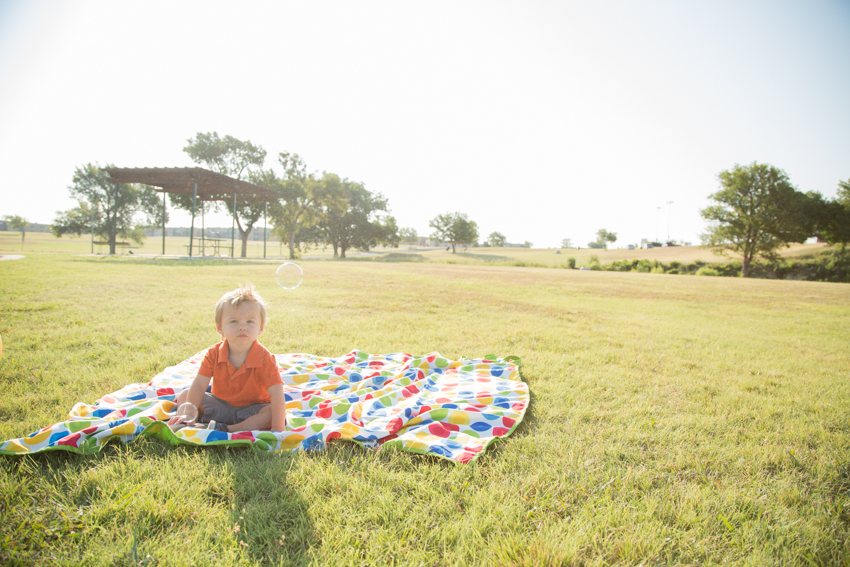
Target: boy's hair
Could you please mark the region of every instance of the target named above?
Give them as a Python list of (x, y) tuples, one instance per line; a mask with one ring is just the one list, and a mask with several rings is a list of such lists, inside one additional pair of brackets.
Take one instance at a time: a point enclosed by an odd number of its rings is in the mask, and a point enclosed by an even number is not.
[(224, 306), (228, 304), (235, 307), (246, 301), (253, 302), (259, 306), (261, 327), (264, 327), (266, 320), (266, 312), (263, 298), (257, 293), (253, 284), (248, 283), (241, 285), (236, 289), (223, 295), (216, 304), (215, 311), (215, 322), (217, 328), (221, 328), (221, 323)]

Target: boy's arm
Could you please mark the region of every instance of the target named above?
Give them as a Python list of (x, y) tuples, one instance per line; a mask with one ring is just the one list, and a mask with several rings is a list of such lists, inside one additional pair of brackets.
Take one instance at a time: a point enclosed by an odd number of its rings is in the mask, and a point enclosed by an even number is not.
[(193, 404), (197, 408), (201, 407), (203, 396), (212, 378), (204, 376), (198, 373), (194, 379), (189, 389), (189, 392), (186, 401)]
[(284, 390), (282, 384), (274, 384), (267, 389), (270, 397), (271, 418), (271, 431), (284, 431), (286, 424), (286, 404)]
[[(185, 401), (193, 404), (196, 408), (200, 408), (202, 403), (203, 395), (212, 378), (204, 376), (198, 373), (191, 384)], [(168, 422), (169, 425), (174, 425), (178, 423), (188, 421), (182, 419), (178, 416), (173, 416)], [(198, 410), (198, 415), (194, 421), (196, 421), (200, 415), (200, 410)]]

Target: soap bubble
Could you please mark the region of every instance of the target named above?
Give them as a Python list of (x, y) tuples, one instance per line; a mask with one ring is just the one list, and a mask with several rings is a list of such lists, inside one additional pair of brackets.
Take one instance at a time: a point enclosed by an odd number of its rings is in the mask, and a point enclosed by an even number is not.
[(187, 421), (195, 421), (198, 416), (198, 412), (197, 407), (193, 404), (189, 402), (185, 402), (179, 406), (177, 410), (177, 415), (183, 417)]
[(297, 288), (302, 283), (303, 277), (303, 271), (296, 263), (287, 262), (280, 265), (276, 271), (276, 281), (280, 287), (290, 290)]

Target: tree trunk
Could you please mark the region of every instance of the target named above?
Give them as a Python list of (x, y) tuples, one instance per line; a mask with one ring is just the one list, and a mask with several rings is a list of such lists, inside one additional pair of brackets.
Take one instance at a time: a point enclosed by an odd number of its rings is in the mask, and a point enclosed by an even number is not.
[(248, 239), (252, 230), (252, 227), (249, 227), (246, 231), (242, 231), (240, 226), (240, 233), (242, 241), (241, 258), (247, 258), (247, 249)]
[(293, 230), (289, 235), (288, 243), (290, 254), (290, 259), (295, 259), (294, 244), (295, 230)]
[(333, 244), (334, 254), (333, 258), (338, 258), (339, 256), (337, 243), (335, 243)]
[(453, 242), (451, 243), (452, 247), (452, 252), (454, 255), (455, 251), (455, 242)]

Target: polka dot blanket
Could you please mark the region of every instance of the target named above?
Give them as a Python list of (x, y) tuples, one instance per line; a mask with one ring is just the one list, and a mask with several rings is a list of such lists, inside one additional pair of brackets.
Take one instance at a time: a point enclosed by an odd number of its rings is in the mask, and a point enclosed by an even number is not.
[(0, 442), (0, 454), (28, 454), (52, 450), (66, 450), (85, 454), (96, 452), (112, 438), (127, 442), (144, 433), (174, 444), (249, 446), (262, 451), (321, 450), (333, 439), (350, 440), (366, 448), (393, 447), (412, 452), (433, 455), (459, 463), (474, 461), (495, 440), (509, 436), (522, 420), (529, 403), (529, 387), (520, 379), (517, 357), (449, 360), (436, 353), (420, 356), (405, 354), (372, 355), (356, 350), (340, 357), (328, 358), (303, 354), (275, 354), (284, 384), (287, 413), (286, 430), (230, 433), (191, 427), (172, 432), (164, 422), (175, 409), (175, 395), (188, 388), (205, 355), (205, 350), (173, 367), (169, 367), (146, 384), (131, 384), (102, 398), (93, 405), (77, 403), (70, 412), (70, 419), (36, 431), (27, 437)]

